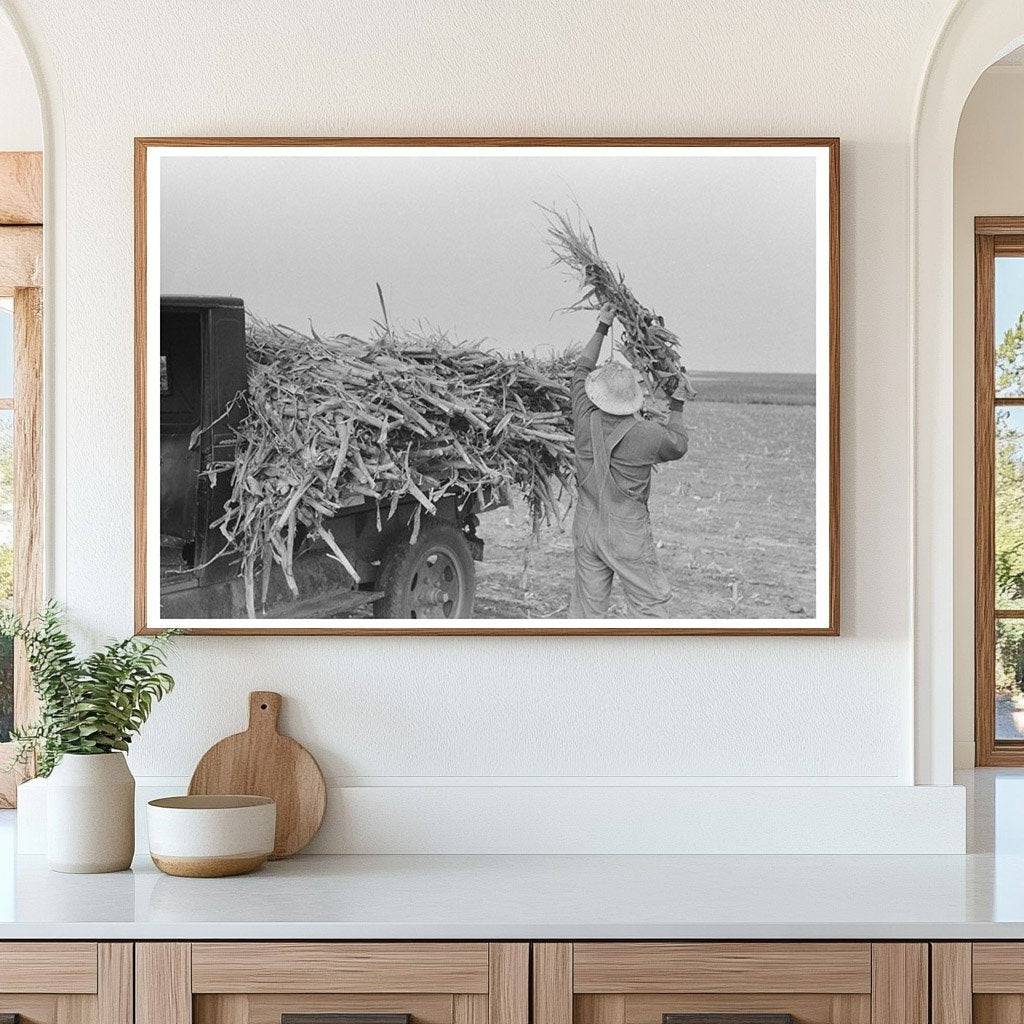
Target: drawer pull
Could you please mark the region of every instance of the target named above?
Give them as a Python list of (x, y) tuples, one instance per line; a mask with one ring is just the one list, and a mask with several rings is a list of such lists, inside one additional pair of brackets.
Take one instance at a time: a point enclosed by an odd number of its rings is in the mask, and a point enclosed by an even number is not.
[(664, 1013), (662, 1019), (662, 1024), (798, 1024), (792, 1014), (786, 1013)]
[[(281, 1024), (411, 1024), (412, 1015), (407, 1013), (286, 1013), (281, 1015)], [(0, 1024), (8, 1023), (0, 1020)]]

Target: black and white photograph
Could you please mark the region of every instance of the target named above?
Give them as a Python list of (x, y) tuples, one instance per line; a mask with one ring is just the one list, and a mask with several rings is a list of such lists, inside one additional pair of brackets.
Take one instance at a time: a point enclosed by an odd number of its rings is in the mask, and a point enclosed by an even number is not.
[(152, 140), (138, 140), (137, 237), (139, 493), (137, 591), (140, 630), (182, 628), (198, 632), (835, 633), (838, 629), (836, 410), (838, 211), (835, 140)]

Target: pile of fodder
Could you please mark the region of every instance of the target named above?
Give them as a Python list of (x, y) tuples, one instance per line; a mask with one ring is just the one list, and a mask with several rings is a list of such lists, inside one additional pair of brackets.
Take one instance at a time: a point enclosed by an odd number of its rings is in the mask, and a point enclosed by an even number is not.
[(665, 327), (663, 318), (640, 303), (626, 284), (623, 273), (608, 262), (600, 253), (593, 228), (580, 217), (576, 223), (558, 210), (541, 207), (547, 217), (549, 244), (557, 265), (563, 265), (578, 279), (584, 294), (568, 309), (575, 310), (598, 309), (606, 303), (611, 303), (622, 330), (619, 349), (632, 366), (643, 376), (650, 392), (664, 390), (665, 386), (680, 383), (692, 394), (679, 353), (679, 337)]
[(277, 566), (294, 596), (299, 593), (292, 563), (304, 538), (319, 539), (357, 583), (357, 571), (330, 531), (329, 520), (346, 508), (369, 502), (375, 505), (378, 528), (410, 500), (416, 502), (410, 528), (415, 542), (423, 513), (433, 514), (440, 499), (451, 497), (462, 507), (475, 499), (481, 506), (506, 501), (513, 487), (524, 495), (535, 524), (562, 520), (572, 494), (574, 450), (568, 384), (572, 361), (566, 356), (542, 364), (524, 355), (507, 356), (469, 344), (455, 344), (440, 332), (400, 333), (380, 324), (370, 341), (343, 334), (329, 338), (249, 318), (248, 334), (249, 380), (241, 421), (220, 460), (208, 471), (212, 483), (220, 473), (230, 473), (232, 489), (222, 517), (215, 523), (227, 541), (221, 554), (236, 554), (240, 559), (249, 616), (265, 605), (272, 571)]

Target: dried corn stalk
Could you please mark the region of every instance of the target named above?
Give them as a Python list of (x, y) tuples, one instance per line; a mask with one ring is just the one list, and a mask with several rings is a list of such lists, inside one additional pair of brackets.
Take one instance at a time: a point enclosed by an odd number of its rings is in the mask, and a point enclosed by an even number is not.
[(330, 520), (344, 509), (366, 503), (379, 524), (414, 503), (411, 521), (414, 541), (422, 512), (433, 514), (440, 499), (453, 497), (460, 508), (505, 503), (513, 486), (525, 495), (535, 522), (561, 520), (571, 497), (573, 452), (567, 380), (572, 367), (565, 357), (543, 365), (523, 355), (505, 356), (465, 344), (454, 344), (440, 333), (396, 333), (384, 317), (371, 341), (345, 335), (326, 337), (250, 319), (247, 342), (250, 371), (242, 421), (208, 473), (212, 484), (219, 473), (231, 473), (232, 491), (217, 525), (227, 541), (223, 553), (239, 556), (249, 616), (265, 606), (271, 574), (278, 566), (292, 594), (299, 594), (293, 563), (303, 543), (321, 543), (358, 583), (357, 571), (331, 535)]
[(562, 212), (542, 207), (547, 216), (549, 243), (557, 264), (564, 265), (578, 278), (584, 294), (568, 309), (574, 310), (598, 309), (605, 303), (612, 303), (623, 332), (619, 347), (624, 356), (643, 377), (651, 391), (660, 390), (673, 378), (685, 379), (685, 368), (681, 365), (678, 337), (664, 326), (664, 319), (641, 304), (626, 285), (622, 272), (607, 262), (600, 254), (593, 228), (581, 220), (575, 224)]
[[(534, 525), (563, 519), (574, 489), (572, 428), (568, 385), (576, 358), (568, 353), (543, 363), (524, 355), (507, 356), (451, 341), (441, 333), (395, 332), (385, 313), (370, 341), (347, 335), (325, 337), (250, 318), (247, 338), (250, 373), (241, 422), (207, 474), (212, 484), (220, 473), (231, 473), (232, 491), (217, 525), (227, 542), (217, 557), (238, 556), (249, 616), (265, 606), (272, 573), (277, 566), (294, 596), (299, 590), (293, 563), (304, 544), (317, 543), (358, 582), (357, 570), (331, 534), (330, 520), (345, 509), (364, 504), (376, 514), (378, 525), (413, 504), (411, 540), (415, 541), (423, 512), (433, 514), (442, 498), (453, 498), (461, 508), (505, 503), (513, 486), (526, 497)], [(548, 209), (550, 242), (557, 261), (576, 273), (586, 291), (571, 309), (592, 309), (611, 301), (624, 331), (620, 350), (653, 388), (682, 373), (677, 339), (658, 316), (638, 302), (617, 272), (600, 256), (592, 229), (574, 226), (564, 215)]]

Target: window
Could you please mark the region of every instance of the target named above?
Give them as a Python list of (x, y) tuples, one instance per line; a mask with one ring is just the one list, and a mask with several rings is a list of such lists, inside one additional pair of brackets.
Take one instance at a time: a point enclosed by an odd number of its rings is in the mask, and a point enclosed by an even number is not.
[(1024, 218), (978, 218), (976, 222), (975, 483), (976, 533), (975, 651), (976, 655), (976, 760), (979, 765), (1024, 765)]
[[(14, 407), (13, 391), (14, 367), (14, 323), (13, 300), (0, 298), (0, 608), (10, 608), (13, 604), (13, 557)], [(14, 723), (14, 654), (12, 641), (0, 637), (0, 743), (7, 742)]]
[[(40, 153), (0, 152), (0, 606), (12, 608), (25, 617), (38, 611), (42, 590), (41, 534), (42, 298), (43, 233), (42, 228), (42, 159)], [(35, 707), (27, 664), (21, 647), (0, 639), (0, 807), (14, 805), (17, 783), (27, 772), (11, 769), (14, 751), (8, 742), (11, 728), (35, 718)]]

